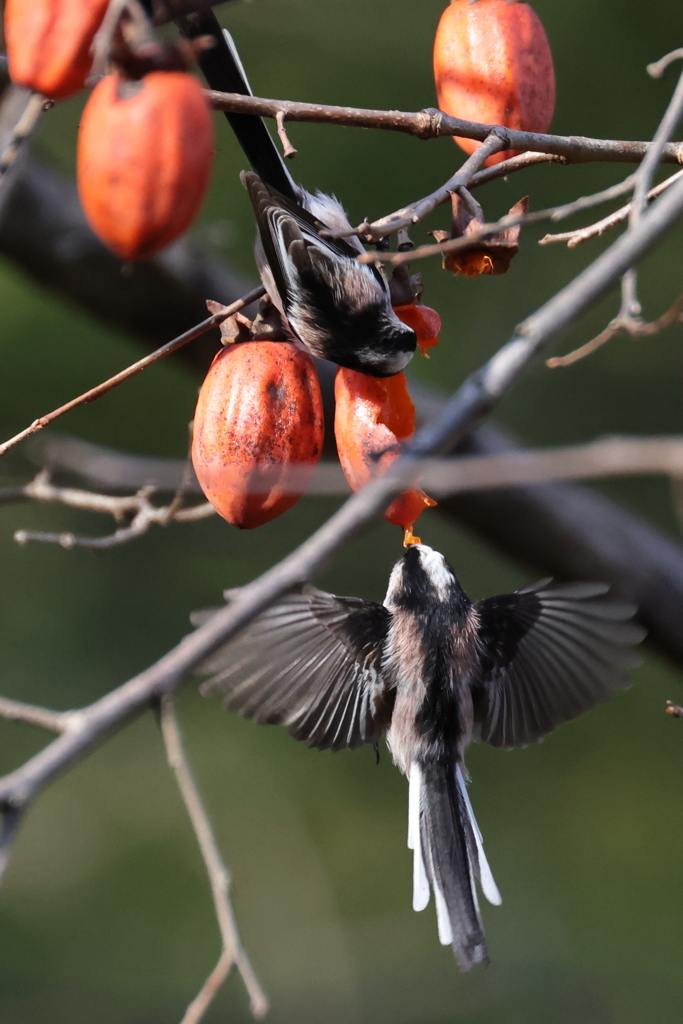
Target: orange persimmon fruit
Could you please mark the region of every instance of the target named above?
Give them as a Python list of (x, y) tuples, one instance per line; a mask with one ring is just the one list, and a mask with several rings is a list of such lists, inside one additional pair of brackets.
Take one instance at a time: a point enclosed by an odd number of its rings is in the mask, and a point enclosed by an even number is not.
[(104, 77), (93, 91), (83, 111), (78, 138), (77, 161), (78, 190), (86, 217), (95, 233), (115, 254), (128, 261), (145, 259), (171, 243), (187, 229), (197, 213), (209, 181), (213, 152), (213, 120), (200, 81), (185, 72), (160, 71), (149, 73), (139, 80), (129, 80), (117, 73)]
[(4, 14), (4, 28), (10, 78), (13, 82), (53, 99), (62, 99), (83, 88), (92, 62), (90, 48), (107, 8), (109, 0), (6, 0)]
[(245, 529), (255, 528), (277, 517), (295, 504), (306, 489), (321, 453), (323, 441), (323, 414), (319, 383), (312, 358), (289, 342), (249, 341), (226, 346), (215, 358), (202, 385), (194, 418), (192, 460), (197, 477), (205, 495), (221, 516), (234, 526)]
[[(415, 410), (407, 388), (407, 380), (403, 372), (388, 378), (373, 378), (350, 369), (340, 367), (335, 378), (335, 435), (340, 463), (350, 486), (357, 491), (373, 478), (385, 473), (398, 454), (398, 443), (406, 441), (415, 431)], [(418, 540), (412, 536), (412, 526), (425, 508), (437, 504), (418, 488), (411, 488), (395, 499), (384, 514), (388, 521), (404, 529), (404, 544), (413, 543)]]
[(441, 330), (441, 319), (438, 313), (429, 307), (421, 304), (410, 303), (393, 307), (394, 311), (400, 320), (415, 331), (417, 339), (417, 344), (422, 354), (426, 356), (427, 350), (438, 344), (439, 340), (438, 336)]
[[(434, 72), (438, 103), (441, 110), (461, 119), (526, 131), (545, 133), (550, 125), (555, 107), (555, 78), (552, 56), (547, 37), (539, 18), (530, 6), (520, 0), (453, 0), (441, 17), (434, 42)], [(454, 138), (466, 153), (471, 154), (481, 143), (470, 139)], [(491, 165), (513, 156), (515, 151), (505, 150), (488, 158), (486, 164)]]

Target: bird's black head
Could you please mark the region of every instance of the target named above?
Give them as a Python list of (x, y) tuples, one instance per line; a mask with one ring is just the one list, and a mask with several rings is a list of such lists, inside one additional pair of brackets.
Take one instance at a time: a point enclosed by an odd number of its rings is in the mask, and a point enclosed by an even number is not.
[(437, 606), (450, 606), (454, 617), (465, 613), (469, 607), (470, 603), (454, 573), (442, 554), (423, 544), (410, 545), (400, 560), (395, 564), (390, 577), (385, 603), (390, 609), (397, 608), (420, 614), (427, 614)]

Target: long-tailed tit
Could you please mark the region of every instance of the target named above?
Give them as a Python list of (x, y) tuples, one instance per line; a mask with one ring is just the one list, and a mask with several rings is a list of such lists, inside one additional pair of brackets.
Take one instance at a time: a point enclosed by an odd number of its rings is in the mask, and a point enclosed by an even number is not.
[[(427, 545), (411, 545), (392, 571), (384, 604), (334, 596), (307, 585), (287, 595), (200, 666), (200, 672), (211, 676), (201, 691), (222, 694), (226, 708), (262, 724), (284, 724), (294, 737), (320, 749), (355, 748), (365, 743), (376, 744), (384, 733), (394, 761), (409, 780), (408, 846), (414, 850), (413, 907), (421, 911), (434, 893), (440, 942), (451, 945), (462, 970), (488, 959), (475, 881), (492, 904), (501, 903), (467, 794), (464, 753), (473, 738), (504, 749), (529, 744), (602, 702), (627, 685), (624, 670), (640, 663), (629, 647), (642, 639), (645, 630), (630, 621), (634, 607), (599, 599), (608, 588), (588, 583), (548, 586), (548, 580), (511, 594), (471, 603), (444, 557)], [(197, 625), (213, 612), (200, 612), (192, 618)]]
[[(262, 118), (252, 115), (228, 114), (228, 119), (253, 170), (242, 176), (254, 208), (258, 229), (256, 260), (264, 286), (292, 334), (314, 355), (376, 377), (392, 376), (405, 368), (416, 348), (416, 334), (394, 314), (387, 279), (381, 266), (359, 264), (357, 257), (365, 251), (359, 239), (352, 235), (344, 239), (328, 239), (320, 233), (352, 230), (346, 213), (336, 198), (319, 192), (310, 193), (293, 180)], [(234, 42), (227, 30), (221, 30), (213, 12), (207, 10), (178, 19), (179, 28), (189, 37), (212, 35), (216, 46), (199, 54), (199, 64), (210, 86), (216, 90), (253, 95)]]

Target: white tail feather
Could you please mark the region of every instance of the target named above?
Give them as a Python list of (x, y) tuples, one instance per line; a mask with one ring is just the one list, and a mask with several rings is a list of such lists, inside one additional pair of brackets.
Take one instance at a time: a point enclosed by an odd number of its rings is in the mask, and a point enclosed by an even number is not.
[(420, 838), (420, 810), (422, 783), (422, 775), (418, 765), (414, 762), (410, 769), (409, 782), (408, 848), (414, 850), (413, 863), (413, 909), (418, 912), (425, 909), (429, 902), (430, 890), (423, 859), (422, 846)]
[(446, 903), (440, 887), (435, 883), (434, 888), (437, 919), (438, 935), (440, 943), (445, 946), (453, 943), (453, 937), (449, 915)]
[(224, 38), (234, 61), (241, 74), (249, 94), (253, 96), (253, 92), (249, 83), (240, 57), (233, 39), (229, 31), (224, 28), (223, 33)]
[(456, 769), (456, 774), (458, 785), (468, 812), (474, 835), (477, 848), (479, 867), (480, 882), (483, 893), (489, 902), (494, 905), (500, 905), (503, 901), (494, 879), (483, 848), (482, 836), (474, 815), (463, 774), (459, 764)]

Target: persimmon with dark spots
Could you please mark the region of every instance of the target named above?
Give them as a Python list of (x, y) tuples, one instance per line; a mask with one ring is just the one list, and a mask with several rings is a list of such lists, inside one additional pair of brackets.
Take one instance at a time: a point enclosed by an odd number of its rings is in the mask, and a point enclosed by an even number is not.
[(90, 48), (107, 8), (109, 0), (6, 0), (4, 11), (4, 27), (9, 73), (13, 82), (53, 99), (62, 99), (83, 88), (92, 63)]
[(117, 73), (106, 76), (97, 84), (83, 111), (78, 138), (77, 161), (78, 188), (83, 208), (92, 229), (111, 250), (126, 261), (144, 260), (176, 240), (190, 225), (198, 211), (208, 185), (213, 157), (213, 118), (199, 80), (188, 73), (175, 71), (154, 71), (137, 80), (130, 80)]
[(313, 359), (289, 342), (249, 341), (226, 346), (216, 356), (202, 385), (194, 418), (192, 460), (197, 477), (205, 495), (221, 516), (237, 528), (250, 529), (263, 525), (292, 507), (306, 490), (322, 451), (323, 439), (323, 413), (320, 389)]
[[(350, 369), (339, 368), (335, 380), (335, 434), (339, 458), (347, 480), (354, 490), (358, 490), (375, 477), (384, 474), (398, 455), (399, 444), (408, 440), (415, 431), (415, 410), (407, 388), (407, 381), (404, 373), (381, 379), (370, 377)], [(395, 499), (384, 514), (388, 521), (404, 529), (404, 543), (413, 543), (412, 528), (423, 509), (437, 504), (418, 488), (411, 488)]]
[(393, 306), (394, 311), (401, 321), (413, 329), (417, 337), (417, 344), (423, 356), (428, 350), (438, 344), (442, 324), (440, 316), (436, 311), (425, 305), (414, 303)]
[[(547, 37), (539, 18), (530, 6), (520, 0), (453, 0), (441, 17), (434, 42), (434, 73), (439, 108), (450, 115), (466, 120), (544, 134), (550, 126), (555, 107), (555, 79), (552, 55)], [(480, 142), (464, 138), (454, 139), (468, 155), (479, 146)], [(491, 165), (513, 156), (515, 150), (506, 150), (488, 157), (486, 164)]]

